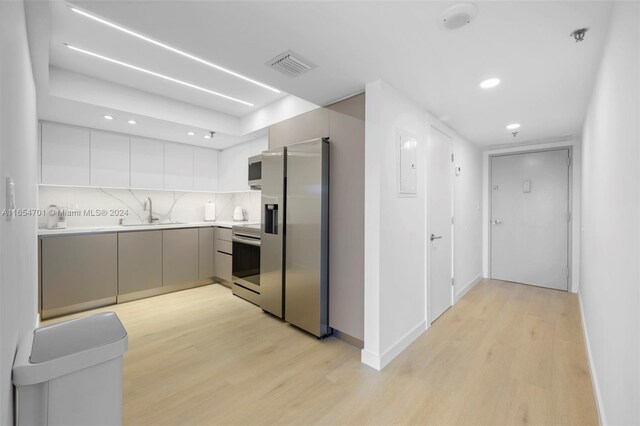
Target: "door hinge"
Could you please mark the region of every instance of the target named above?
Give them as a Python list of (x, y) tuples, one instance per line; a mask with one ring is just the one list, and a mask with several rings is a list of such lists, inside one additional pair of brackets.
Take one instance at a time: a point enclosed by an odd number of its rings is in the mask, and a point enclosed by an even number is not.
[(451, 285), (454, 286), (454, 278), (452, 277), (451, 281)]
[(571, 212), (569, 211), (567, 211), (567, 222), (570, 222), (571, 220)]
[(567, 158), (567, 165), (570, 166), (571, 164), (571, 158), (569, 155)]
[(451, 161), (453, 164), (454, 160), (454, 155), (452, 152), (451, 157)]
[(455, 221), (454, 222), (454, 218), (452, 215), (451, 220), (451, 224), (453, 225)]

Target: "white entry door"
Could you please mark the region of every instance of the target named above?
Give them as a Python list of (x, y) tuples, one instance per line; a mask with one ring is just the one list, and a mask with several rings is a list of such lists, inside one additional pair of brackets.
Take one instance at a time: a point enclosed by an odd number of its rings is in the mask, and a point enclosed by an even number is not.
[(563, 290), (567, 290), (569, 273), (568, 264), (569, 184), (570, 158), (568, 149), (527, 153), (491, 157), (491, 278)]
[(428, 214), (429, 220), (428, 235), (428, 241), (430, 261), (428, 293), (430, 323), (435, 320), (452, 305), (453, 298), (452, 275), (452, 148), (451, 138), (432, 127), (429, 148), (429, 160), (428, 183), (429, 193)]

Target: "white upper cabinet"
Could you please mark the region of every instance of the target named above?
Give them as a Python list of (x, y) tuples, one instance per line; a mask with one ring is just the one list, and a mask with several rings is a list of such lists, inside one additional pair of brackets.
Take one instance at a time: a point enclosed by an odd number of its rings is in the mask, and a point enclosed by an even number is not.
[(218, 191), (218, 151), (212, 149), (195, 147), (193, 149), (194, 161), (193, 160), (194, 173), (194, 190), (199, 191)]
[(101, 187), (109, 187), (130, 188), (130, 138), (126, 136), (109, 133), (95, 131), (91, 131), (91, 185)]
[[(41, 183), (51, 185), (86, 186), (98, 187), (215, 192), (222, 189), (220, 184), (219, 161), (223, 159), (218, 150), (213, 149), (138, 137), (53, 123), (41, 123)], [(250, 145), (226, 158), (226, 162), (237, 153), (242, 157), (228, 164), (233, 167), (240, 165), (243, 170), (233, 171), (226, 169), (233, 177), (227, 179), (233, 189), (246, 189), (246, 150)], [(258, 149), (252, 148), (252, 152)]]
[(164, 148), (164, 188), (168, 190), (194, 190), (194, 154), (192, 146), (180, 144), (165, 143)]
[(131, 140), (131, 156), (130, 171), (131, 179), (130, 183), (132, 188), (156, 189), (164, 189), (164, 142), (132, 137)]
[(67, 126), (43, 123), (41, 141), (41, 182), (47, 184), (89, 186), (90, 182), (90, 130)]

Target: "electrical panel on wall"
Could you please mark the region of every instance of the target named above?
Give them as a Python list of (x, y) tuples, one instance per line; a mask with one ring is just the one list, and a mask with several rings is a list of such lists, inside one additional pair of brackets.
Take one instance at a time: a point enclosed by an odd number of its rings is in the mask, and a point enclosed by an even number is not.
[(396, 135), (396, 144), (398, 156), (398, 172), (397, 176), (398, 180), (398, 194), (404, 196), (415, 196), (417, 193), (417, 155), (418, 141), (417, 137), (397, 128)]

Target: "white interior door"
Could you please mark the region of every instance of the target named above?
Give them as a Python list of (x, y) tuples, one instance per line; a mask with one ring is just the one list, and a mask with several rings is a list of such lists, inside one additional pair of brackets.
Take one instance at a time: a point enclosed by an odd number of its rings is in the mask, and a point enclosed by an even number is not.
[(498, 156), (491, 157), (491, 278), (563, 290), (568, 289), (568, 224), (570, 219), (569, 212), (569, 149), (557, 150)]
[(429, 185), (429, 192), (428, 215), (429, 219), (428, 240), (430, 261), (429, 266), (429, 318), (431, 323), (436, 319), (452, 305), (453, 296), (452, 277), (452, 145), (451, 138), (432, 127), (429, 148), (429, 169), (428, 173)]

